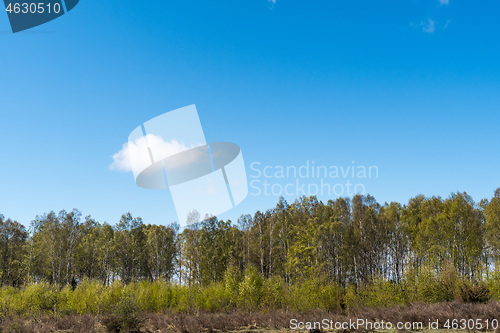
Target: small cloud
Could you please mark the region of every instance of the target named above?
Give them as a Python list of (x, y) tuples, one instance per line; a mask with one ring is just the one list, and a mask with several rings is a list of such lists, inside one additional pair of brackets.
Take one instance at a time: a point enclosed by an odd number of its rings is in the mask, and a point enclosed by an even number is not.
[[(275, 5), (277, 1), (278, 0), (267, 0), (273, 5)], [(447, 0), (439, 0), (442, 1), (449, 1)]]
[(109, 167), (109, 169), (115, 171), (132, 172), (135, 166), (140, 169), (151, 165), (151, 161), (148, 151), (161, 152), (161, 156), (171, 156), (189, 149), (189, 148), (175, 140), (168, 142), (164, 141), (162, 137), (149, 134), (138, 139), (134, 142), (130, 142), (123, 144), (122, 149), (116, 153), (112, 155), (113, 162)]
[(449, 0), (438, 0), (441, 5), (448, 5), (449, 4)]
[(434, 33), (436, 28), (435, 25), (435, 21), (432, 19), (428, 19), (427, 21), (423, 21), (421, 22), (422, 30), (423, 32), (428, 33)]
[(443, 27), (443, 30), (448, 28), (452, 21), (449, 19), (448, 19)]

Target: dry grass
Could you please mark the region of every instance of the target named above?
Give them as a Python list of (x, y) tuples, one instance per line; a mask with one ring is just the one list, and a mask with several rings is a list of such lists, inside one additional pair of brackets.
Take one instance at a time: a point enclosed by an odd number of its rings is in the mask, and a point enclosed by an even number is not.
[(81, 316), (68, 316), (58, 317), (56, 316), (40, 318), (18, 318), (10, 317), (0, 319), (0, 332), (5, 333), (35, 333), (56, 332), (65, 333), (75, 332), (102, 333), (107, 332), (107, 330), (96, 316), (85, 315)]
[[(234, 312), (228, 313), (211, 313), (207, 312), (189, 313), (139, 314), (135, 322), (123, 321), (118, 317), (108, 316), (56, 316), (37, 318), (25, 318), (5, 317), (0, 319), (0, 333), (6, 332), (27, 333), (46, 333), (51, 332), (80, 333), (134, 332), (153, 333), (204, 333), (227, 332), (251, 333), (264, 332), (284, 332), (289, 331), (290, 319), (294, 318), (300, 321), (315, 322), (326, 318), (335, 321), (347, 321), (351, 319), (364, 318), (371, 321), (410, 322), (426, 322), (430, 319), (434, 320), (439, 319), (440, 323), (444, 323), (448, 319), (500, 319), (500, 303), (476, 304), (456, 302), (429, 305), (417, 304), (407, 306), (379, 309), (367, 308), (354, 310), (344, 313), (329, 313), (321, 310), (300, 314), (283, 312), (253, 313)], [(500, 333), (500, 329), (495, 332)]]

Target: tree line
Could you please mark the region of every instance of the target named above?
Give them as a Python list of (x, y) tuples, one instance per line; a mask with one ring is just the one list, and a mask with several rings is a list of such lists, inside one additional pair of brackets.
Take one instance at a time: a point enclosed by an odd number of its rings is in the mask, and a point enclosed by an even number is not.
[(398, 285), (428, 272), (438, 275), (451, 269), (462, 279), (470, 281), (484, 280), (495, 271), (500, 260), (500, 188), (491, 200), (481, 200), (478, 204), (466, 193), (453, 193), (448, 198), (416, 196), (404, 205), (396, 202), (380, 204), (370, 195), (356, 195), (352, 198), (340, 198), (323, 202), (314, 197), (302, 197), (289, 204), (281, 197), (274, 208), (251, 215), (242, 215), (235, 223), (211, 217), (202, 220), (194, 211), (189, 218), (190, 226), (180, 230), (176, 223), (166, 226), (145, 224), (142, 219), (126, 212), (116, 225), (101, 223), (77, 210), (45, 214), (36, 218), (27, 228), (19, 223), (0, 215), (0, 286), (22, 287), (41, 282), (62, 286), (67, 285), (75, 287), (83, 280), (93, 280), (107, 286), (118, 280), (124, 284), (143, 281), (161, 281), (190, 286), (207, 286), (227, 280), (231, 274), (243, 276), (249, 267), (264, 279), (278, 279), (289, 287), (320, 276), (322, 281), (342, 288), (357, 287), (383, 281)]

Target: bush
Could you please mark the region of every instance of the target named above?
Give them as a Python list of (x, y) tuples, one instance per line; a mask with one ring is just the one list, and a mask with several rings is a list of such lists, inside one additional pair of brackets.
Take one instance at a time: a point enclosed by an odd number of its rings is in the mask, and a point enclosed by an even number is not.
[(286, 288), (284, 280), (280, 277), (274, 276), (265, 280), (263, 287), (263, 292), (262, 307), (269, 309), (282, 309), (285, 305), (285, 298)]
[(378, 279), (368, 284), (349, 285), (344, 287), (331, 283), (327, 277), (316, 276), (288, 286), (282, 277), (276, 275), (264, 280), (257, 268), (249, 266), (242, 275), (237, 268), (228, 269), (223, 281), (204, 286), (194, 285), (179, 285), (164, 281), (132, 283), (125, 285), (119, 280), (108, 286), (94, 280), (84, 280), (74, 289), (69, 285), (63, 288), (43, 282), (30, 285), (24, 289), (17, 289), (9, 287), (0, 288), (0, 318), (9, 316), (70, 315), (95, 315), (108, 316), (110, 326), (115, 325), (117, 330), (121, 327), (133, 329), (140, 318), (140, 313), (174, 313), (181, 312), (195, 314), (205, 311), (211, 312), (248, 311), (271, 311), (279, 310), (305, 312), (319, 310), (348, 313), (354, 309), (366, 307), (375, 308), (385, 308), (419, 302), (427, 303), (448, 302), (454, 300), (470, 303), (483, 303), (500, 296), (500, 274), (492, 275), (487, 283), (460, 281), (453, 268), (447, 268), (438, 274), (431, 268), (421, 268), (419, 275), (412, 271), (407, 272), (401, 284)]
[(170, 308), (174, 308), (177, 300), (176, 299), (175, 287), (169, 282), (160, 280), (152, 283), (146, 282), (145, 281), (138, 284), (135, 289), (136, 296), (140, 307), (142, 311), (157, 313), (163, 312)]
[(230, 300), (226, 291), (224, 283), (213, 283), (201, 289), (199, 293), (197, 293), (197, 297), (196, 301), (197, 305), (197, 309), (199, 309), (213, 312), (218, 311), (225, 311), (229, 309)]
[[(70, 303), (69, 308), (73, 310), (79, 315), (86, 314), (100, 314), (105, 310), (104, 308), (102, 296), (106, 295), (106, 287), (99, 282), (94, 280), (83, 279), (74, 290), (71, 294), (66, 297)], [(68, 295), (71, 291), (71, 287), (67, 286), (64, 290)]]
[(488, 280), (488, 286), (490, 290), (492, 298), (498, 301), (500, 301), (500, 270), (496, 269), (493, 273)]
[(138, 303), (133, 294), (128, 290), (114, 307), (111, 315), (107, 317), (105, 321), (105, 325), (109, 332), (138, 332), (143, 322), (141, 315), (140, 309)]
[(100, 295), (96, 295), (99, 297), (99, 303), (100, 313), (110, 313), (114, 310), (114, 306), (119, 303), (122, 297), (125, 290), (125, 287), (121, 281), (115, 281), (114, 283), (106, 287)]
[(22, 295), (21, 291), (15, 288), (11, 287), (0, 288), (0, 311), (2, 316), (6, 316), (10, 314), (20, 315), (23, 314), (23, 307), (24, 305), (22, 299)]
[(344, 291), (333, 283), (328, 282), (326, 278), (318, 277), (311, 278), (301, 283), (297, 283), (287, 288), (286, 297), (284, 301), (284, 306), (294, 311), (300, 311), (298, 312), (322, 309), (329, 311), (333, 311), (341, 309), (345, 304)]
[(245, 270), (243, 281), (239, 284), (239, 290), (238, 305), (242, 308), (247, 310), (254, 311), (258, 310), (260, 307), (262, 295), (263, 282), (263, 277), (257, 270), (254, 266), (248, 266)]
[(393, 306), (402, 305), (406, 303), (406, 297), (402, 286), (395, 283), (389, 281), (385, 281), (381, 279), (377, 279), (371, 284), (367, 286), (361, 288), (361, 293), (359, 301), (356, 303), (363, 305), (371, 307), (389, 307)]
[(239, 269), (232, 265), (228, 267), (225, 273), (224, 280), (225, 292), (227, 296), (229, 303), (229, 307), (235, 308), (238, 302), (239, 286), (242, 280), (241, 274)]
[(460, 285), (460, 295), (462, 300), (467, 303), (486, 303), (491, 300), (491, 295), (490, 291), (488, 287), (485, 283), (481, 282), (477, 282), (472, 283), (467, 281), (463, 281)]
[(438, 276), (433, 269), (426, 267), (422, 268), (420, 273), (416, 280), (417, 291), (418, 295), (418, 300), (427, 303), (448, 302), (454, 300), (455, 298), (457, 287), (457, 279), (455, 271), (452, 267), (448, 266)]
[(57, 287), (49, 284), (45, 282), (37, 283), (28, 286), (22, 293), (22, 312), (27, 313), (52, 313), (57, 312), (57, 308), (59, 291)]

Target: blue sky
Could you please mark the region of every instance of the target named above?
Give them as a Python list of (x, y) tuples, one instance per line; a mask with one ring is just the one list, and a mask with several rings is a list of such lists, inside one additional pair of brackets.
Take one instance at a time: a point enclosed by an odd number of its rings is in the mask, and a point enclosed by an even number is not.
[[(113, 154), (120, 150), (131, 131), (143, 122), (168, 111), (196, 103), (207, 141), (228, 141), (240, 144), (249, 173), (251, 164), (297, 166), (313, 161), (318, 165), (377, 165), (380, 177), (363, 181), (367, 191), (381, 201), (406, 201), (417, 194), (448, 196), (452, 191), (467, 191), (476, 201), (490, 196), (499, 185), (500, 55), (499, 3), (495, 1), (424, 0), (379, 2), (267, 0), (237, 1), (111, 1), (83, 0), (73, 11), (54, 21), (25, 32), (12, 35), (6, 15), (0, 15), (1, 62), (0, 87), (2, 129), (0, 133), (0, 213), (28, 225), (35, 215), (54, 210), (77, 208), (103, 222), (116, 223), (122, 213), (129, 211), (142, 217), (146, 223), (167, 224), (177, 219), (169, 191), (148, 191), (135, 186), (132, 175), (109, 170)], [(272, 196), (249, 196), (241, 205), (220, 217), (235, 219), (242, 213), (271, 208), (278, 199)]]

